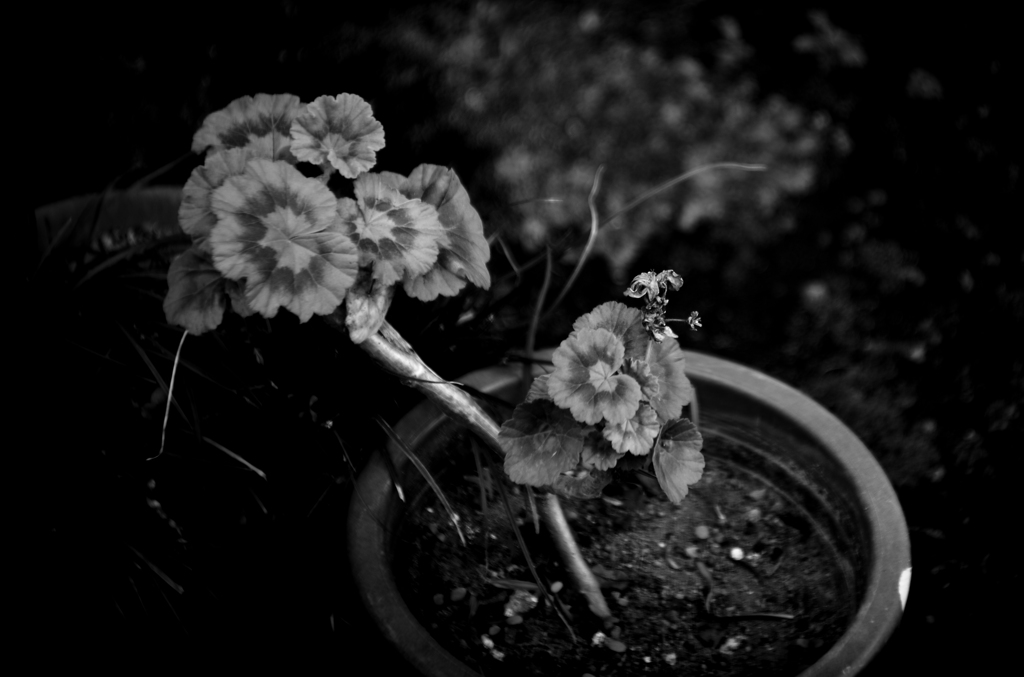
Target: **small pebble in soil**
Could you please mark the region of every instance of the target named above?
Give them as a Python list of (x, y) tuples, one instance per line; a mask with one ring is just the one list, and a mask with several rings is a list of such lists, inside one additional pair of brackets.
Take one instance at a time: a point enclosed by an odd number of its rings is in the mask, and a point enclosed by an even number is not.
[(761, 520), (762, 514), (760, 509), (755, 507), (750, 510), (745, 514), (745, 518), (747, 521), (756, 523)]
[(737, 547), (733, 547), (729, 553), (730, 558), (736, 561), (744, 560), (744, 552), (741, 548)]
[(517, 614), (508, 618), (507, 623), (510, 625), (520, 625), (523, 621), (523, 617)]
[(434, 595), (433, 600), (436, 605), (442, 605), (444, 602), (444, 595), (440, 593)]
[(564, 584), (560, 581), (556, 581), (550, 585), (550, 591), (553, 593), (557, 593), (562, 590)]
[(677, 654), (673, 652), (672, 653), (668, 653), (663, 656), (664, 661), (669, 665), (674, 666), (677, 660)]
[(495, 645), (493, 640), (489, 636), (485, 635), (481, 635), (481, 640), (484, 647), (488, 649), (492, 649)]
[(738, 636), (729, 637), (722, 645), (719, 649), (719, 652), (726, 655), (731, 655), (742, 645), (742, 641), (747, 638), (743, 635), (736, 635)]
[(709, 528), (705, 525), (700, 525), (695, 528), (694, 533), (695, 537), (701, 540), (705, 540), (709, 538), (710, 532)]
[(492, 625), (488, 630), (489, 635), (494, 636), (495, 636), (501, 632), (501, 628), (497, 625)]
[(767, 491), (765, 488), (760, 488), (749, 492), (748, 496), (755, 501), (760, 500), (764, 497)]
[(605, 642), (606, 637), (605, 633), (598, 631), (593, 635), (592, 640), (592, 646), (598, 646)]
[(694, 545), (690, 545), (685, 548), (684, 551), (687, 557), (691, 559), (696, 559), (700, 553), (700, 549)]
[(466, 597), (467, 591), (466, 587), (457, 587), (451, 591), (450, 596), (451, 601), (458, 602), (462, 600)]
[(622, 653), (626, 651), (626, 645), (622, 641), (615, 639), (607, 639), (604, 644), (610, 649), (618, 653)]

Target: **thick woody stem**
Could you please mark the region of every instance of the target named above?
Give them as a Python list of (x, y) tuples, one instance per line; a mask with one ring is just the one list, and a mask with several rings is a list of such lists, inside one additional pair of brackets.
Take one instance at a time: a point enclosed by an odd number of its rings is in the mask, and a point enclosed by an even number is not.
[[(377, 332), (359, 344), (376, 361), (406, 380), (406, 384), (418, 390), (440, 407), (445, 413), (474, 432), (491, 447), (503, 454), (498, 438), (500, 428), (473, 397), (463, 390), (444, 380), (426, 365), (399, 333), (385, 321)], [(541, 514), (553, 537), (565, 565), (580, 591), (584, 594), (592, 611), (600, 617), (606, 618), (612, 615), (599, 587), (599, 582), (584, 559), (562, 509), (557, 494), (548, 494), (543, 501)], [(331, 324), (343, 332), (345, 327), (329, 320)]]
[(552, 533), (554, 541), (564, 564), (575, 581), (579, 590), (587, 599), (590, 610), (600, 618), (609, 618), (612, 614), (600, 589), (599, 582), (585, 561), (556, 494), (550, 493), (543, 498), (541, 512), (546, 524)]

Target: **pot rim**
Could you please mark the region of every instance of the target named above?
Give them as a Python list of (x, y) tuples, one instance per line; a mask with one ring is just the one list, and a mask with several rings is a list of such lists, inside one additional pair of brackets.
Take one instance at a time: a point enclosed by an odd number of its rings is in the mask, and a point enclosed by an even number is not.
[[(687, 349), (685, 370), (689, 379), (737, 392), (799, 427), (823, 449), (827, 450), (852, 482), (867, 526), (868, 573), (862, 599), (852, 622), (836, 643), (815, 663), (802, 672), (800, 677), (819, 677), (854, 674), (864, 668), (886, 642), (900, 621), (909, 590), (911, 566), (909, 532), (897, 495), (877, 460), (853, 432), (821, 405), (789, 385), (744, 365)], [(386, 547), (382, 516), (395, 495), (385, 463), (377, 451), (360, 476), (350, 506), (348, 528), (350, 560), (362, 601), (386, 638), (397, 647), (407, 661), (426, 675), (478, 675), (437, 643), (413, 615), (401, 597), (386, 561)], [(394, 429), (413, 448), (447, 419), (434, 404), (425, 401), (409, 412)], [(490, 367), (465, 375), (459, 381), (489, 394), (517, 385), (521, 372), (509, 367)], [(553, 349), (537, 352), (539, 358), (549, 357)], [(397, 461), (402, 458), (401, 452), (388, 448)]]

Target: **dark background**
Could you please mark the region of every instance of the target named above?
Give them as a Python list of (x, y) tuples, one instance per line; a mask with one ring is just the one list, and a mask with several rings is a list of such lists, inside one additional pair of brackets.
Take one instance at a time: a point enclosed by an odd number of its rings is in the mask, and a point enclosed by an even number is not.
[[(613, 42), (649, 47), (664, 60), (687, 54), (705, 67), (714, 91), (734, 92), (731, 82), (750, 81), (755, 91), (741, 100), (756, 107), (775, 94), (810, 113), (826, 113), (831, 140), (811, 156), (815, 178), (802, 190), (778, 190), (764, 231), (750, 230), (746, 193), (684, 231), (669, 224), (646, 235), (632, 270), (675, 266), (686, 279), (684, 307), (700, 309), (706, 327), (682, 344), (755, 366), (808, 392), (842, 418), (875, 452), (898, 492), (911, 530), (914, 573), (906, 615), (870, 674), (982, 668), (1005, 656), (1020, 573), (1012, 557), (1024, 390), (1024, 302), (1019, 125), (1020, 51), (1011, 47), (1010, 19), (987, 3), (914, 12), (883, 3), (839, 3), (607, 2), (515, 4), (501, 19), (510, 26), (596, 11), (602, 22), (590, 42), (597, 53)], [(57, 273), (35, 274), (34, 226), (26, 222), (25, 266), (18, 351), (30, 373), (16, 418), (27, 428), (16, 521), (36, 538), (18, 557), (28, 598), (27, 635), (55, 650), (43, 658), (62, 661), (72, 648), (85, 658), (141, 667), (201, 654), (234, 664), (281, 658), (356, 674), (391, 665), (391, 654), (374, 637), (345, 577), (344, 519), (353, 479), (334, 438), (312, 419), (334, 418), (356, 468), (384, 437), (369, 421), (376, 412), (394, 422), (416, 399), (321, 327), (303, 327), (283, 316), (267, 326), (226, 321), (223, 344), (207, 336), (186, 344), (185, 354), (222, 385), (181, 377), (209, 437), (250, 445), (268, 483), (189, 442), (172, 415), (167, 456), (149, 464), (164, 407), (148, 406), (155, 382), (131, 344), (177, 346), (155, 296), (123, 295), (116, 278), (73, 291)], [(124, 188), (163, 167), (155, 184), (182, 185), (199, 160), (186, 152), (204, 116), (244, 94), (290, 92), (308, 101), (321, 94), (357, 93), (370, 102), (388, 137), (377, 167), (406, 173), (423, 161), (455, 167), (491, 233), (499, 232), (522, 262), (538, 251), (516, 233), (522, 219), (494, 166), (514, 139), (515, 121), (486, 109), (474, 118), (438, 50), (467, 25), (473, 2), (418, 7), (372, 2), (355, 12), (346, 6), (279, 2), (241, 4), (231, 12), (200, 5), (69, 10), (33, 23), (45, 27), (16, 66), (31, 86), (15, 134), (30, 158), (22, 192), (34, 208), (77, 195)], [(532, 268), (489, 324), (453, 325), (463, 308), (488, 303), (486, 293), (421, 308), (397, 301), (399, 325), (441, 375), (453, 378), (522, 345), (523, 327), (543, 272)], [(558, 343), (575, 315), (621, 292), (614, 268), (596, 256), (569, 304), (542, 328), (537, 345)], [(652, 174), (648, 187), (679, 172), (624, 153), (608, 175)], [(273, 381), (256, 415), (234, 396)], [(496, 281), (508, 280), (510, 267), (496, 245), (491, 256)], [(724, 46), (722, 17), (731, 17), (742, 38)], [(706, 121), (693, 140), (727, 134)], [(821, 9), (832, 29), (816, 28), (808, 12)], [(571, 260), (555, 268), (556, 283), (567, 278)], [(180, 595), (154, 571), (158, 569), (185, 589)], [(722, 66), (723, 55), (738, 53), (738, 67)], [(166, 378), (171, 362), (152, 358)]]

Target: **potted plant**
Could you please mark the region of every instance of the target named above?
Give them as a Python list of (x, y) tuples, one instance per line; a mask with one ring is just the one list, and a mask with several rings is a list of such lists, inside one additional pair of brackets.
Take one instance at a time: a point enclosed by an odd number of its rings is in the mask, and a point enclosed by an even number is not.
[[(554, 368), (525, 391), (526, 402), (498, 417), (472, 393), (499, 395), (512, 401), (529, 385), (506, 370), (469, 375), (463, 388), (438, 376), (385, 320), (397, 284), (421, 301), (458, 294), (467, 283), (489, 287), (488, 248), (480, 218), (453, 170), (422, 164), (409, 175), (370, 172), (384, 143), (383, 129), (364, 100), (348, 93), (305, 104), (292, 95), (244, 97), (208, 117), (194, 138), (193, 150), (207, 155), (185, 185), (178, 219), (193, 245), (172, 262), (164, 308), (168, 320), (195, 335), (218, 328), (229, 305), (237, 314), (273, 317), (283, 306), (305, 322), (317, 314), (406, 383), (421, 391), (439, 409), (414, 411), (394, 432), (395, 447), (369, 466), (354, 496), (350, 519), (350, 547), (365, 602), (386, 633), (422, 671), (438, 675), (471, 671), (433, 640), (400, 597), (392, 568), (402, 498), (393, 490), (416, 474), (443, 496), (430, 467), (439, 461), (439, 410), (504, 459), (502, 466), (547, 523), (571, 583), (603, 630), (581, 639), (611, 654), (626, 653), (627, 644), (602, 588), (617, 582), (615, 572), (596, 572), (583, 555), (558, 496), (596, 500), (615, 472), (632, 472), (642, 490), (656, 495), (660, 488), (677, 505), (703, 473), (702, 435), (696, 426), (698, 412), (681, 351), (664, 315), (668, 291), (683, 284), (674, 271), (639, 275), (626, 294), (648, 300), (643, 312), (613, 301), (578, 319), (571, 336), (550, 354)], [(853, 544), (839, 568), (857, 610), (850, 626), (834, 646), (810, 646), (824, 654), (812, 667), (824, 674), (865, 664), (897, 623), (909, 580), (908, 539), (895, 494), (866, 450), (839, 422), (798, 393), (761, 375), (706, 356), (691, 362), (705, 419), (716, 437), (731, 442), (733, 458), (721, 459), (732, 469), (750, 461), (765, 487), (751, 490), (793, 504), (772, 518), (829, 507), (829, 519), (801, 523), (793, 529), (807, 539)], [(659, 555), (670, 569), (694, 572), (702, 579), (703, 611), (717, 623), (795, 620), (790, 611), (741, 611), (715, 605), (715, 565), (698, 547), (680, 542), (676, 560), (666, 550)], [(786, 548), (779, 549), (785, 525), (768, 529), (750, 546), (779, 550), (746, 554), (722, 535), (730, 518), (714, 505), (720, 526), (696, 525), (694, 536), (760, 580), (769, 574), (756, 563), (763, 555), (777, 571)], [(519, 625), (541, 595), (575, 640), (569, 605), (533, 566), (520, 536), (533, 581), (503, 580), (515, 590), (502, 600), (509, 624)], [(711, 637), (710, 646), (721, 655), (750, 650), (741, 634)], [(354, 198), (338, 196), (330, 183), (350, 179)], [(501, 480), (478, 465), (477, 484), (503, 485)], [(502, 661), (493, 638), (468, 638)], [(680, 659), (675, 653), (657, 657), (671, 667)], [(601, 505), (624, 506), (623, 500), (608, 495)], [(621, 593), (611, 596), (621, 608), (628, 605)], [(728, 485), (731, 469), (717, 472)], [(531, 486), (546, 492), (536, 501)], [(468, 593), (452, 591), (453, 602)]]

